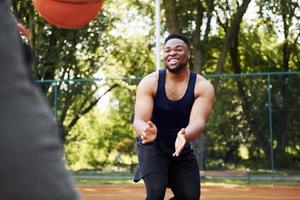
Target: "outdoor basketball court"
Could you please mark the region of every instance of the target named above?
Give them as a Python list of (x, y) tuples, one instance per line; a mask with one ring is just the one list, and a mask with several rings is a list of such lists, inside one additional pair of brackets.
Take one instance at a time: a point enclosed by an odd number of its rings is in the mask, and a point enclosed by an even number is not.
[[(204, 185), (201, 190), (202, 194), (201, 196), (201, 200), (300, 200), (300, 187), (295, 187), (263, 186), (259, 187), (249, 186), (219, 185)], [(84, 200), (141, 200), (145, 199), (145, 190), (143, 185), (139, 185), (121, 186), (103, 185), (101, 186), (78, 186), (79, 191), (81, 194)], [(172, 195), (171, 191), (168, 190), (165, 199), (169, 199)]]

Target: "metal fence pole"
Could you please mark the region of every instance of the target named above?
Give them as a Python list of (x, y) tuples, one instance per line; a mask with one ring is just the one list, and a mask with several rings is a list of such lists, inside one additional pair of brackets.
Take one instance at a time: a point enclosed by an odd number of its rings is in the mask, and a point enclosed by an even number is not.
[(58, 101), (57, 103), (58, 99), (58, 81), (54, 82), (54, 109), (53, 114), (55, 118), (56, 120), (57, 118), (57, 109)]
[(160, 0), (156, 0), (155, 3), (155, 24), (156, 30), (155, 28), (156, 42), (156, 70), (157, 72), (160, 68)]
[(270, 148), (271, 164), (272, 178), (272, 182), (273, 184), (274, 176), (274, 160), (273, 143), (273, 132), (272, 115), (272, 98), (271, 100), (272, 94), (272, 85), (271, 74), (269, 74), (267, 75), (268, 83), (268, 101), (269, 119), (269, 130)]

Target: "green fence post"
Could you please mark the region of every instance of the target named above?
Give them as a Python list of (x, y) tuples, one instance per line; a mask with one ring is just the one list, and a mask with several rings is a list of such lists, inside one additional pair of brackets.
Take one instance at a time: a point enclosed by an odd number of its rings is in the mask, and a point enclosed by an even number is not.
[(271, 97), (272, 93), (272, 87), (271, 74), (269, 74), (267, 75), (268, 81), (268, 101), (269, 119), (269, 125), (270, 143), (271, 164), (272, 178), (272, 183), (273, 185), (274, 177), (274, 160), (273, 143), (273, 136), (272, 113), (272, 101)]
[(58, 96), (58, 81), (55, 81), (54, 84), (55, 84), (54, 87), (54, 111), (53, 112), (55, 113), (53, 113), (56, 119), (57, 119), (57, 106), (58, 102), (57, 104)]

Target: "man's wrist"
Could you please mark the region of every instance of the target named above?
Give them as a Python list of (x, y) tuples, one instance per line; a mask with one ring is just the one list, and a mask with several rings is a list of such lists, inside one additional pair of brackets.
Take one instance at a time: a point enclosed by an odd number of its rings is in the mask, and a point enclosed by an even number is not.
[(182, 134), (184, 137), (186, 141), (187, 142), (188, 142), (188, 138), (187, 140), (188, 136), (188, 133), (186, 129), (185, 128)]

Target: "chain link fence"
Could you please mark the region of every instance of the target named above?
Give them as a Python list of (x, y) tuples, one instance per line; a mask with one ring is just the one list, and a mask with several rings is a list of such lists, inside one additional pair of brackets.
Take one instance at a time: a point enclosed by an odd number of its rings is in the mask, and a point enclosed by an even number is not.
[[(214, 84), (216, 94), (216, 98), (212, 113), (208, 122), (205, 134), (193, 143), (194, 148), (199, 160), (201, 170), (246, 170), (251, 171), (264, 170), (272, 173), (282, 170), (300, 170), (300, 76), (300, 72), (271, 72), (269, 73), (231, 74), (213, 75), (204, 76)], [(113, 96), (118, 99), (118, 98), (124, 95), (132, 96), (128, 102), (134, 105), (134, 91), (141, 78), (108, 78), (104, 79), (88, 79), (54, 80), (36, 81), (47, 94), (49, 103), (52, 109), (54, 114), (59, 120), (64, 119), (64, 128), (68, 130), (76, 120), (72, 122), (69, 116), (76, 116), (79, 118), (88, 112), (87, 106), (83, 103), (89, 102), (90, 107), (98, 99), (110, 92), (112, 87), (119, 88), (119, 96)], [(133, 111), (124, 106), (124, 113), (128, 112), (128, 117), (133, 116)], [(125, 99), (119, 98), (120, 102)], [(111, 103), (115, 99), (110, 99)], [(126, 123), (131, 123), (129, 119)]]

